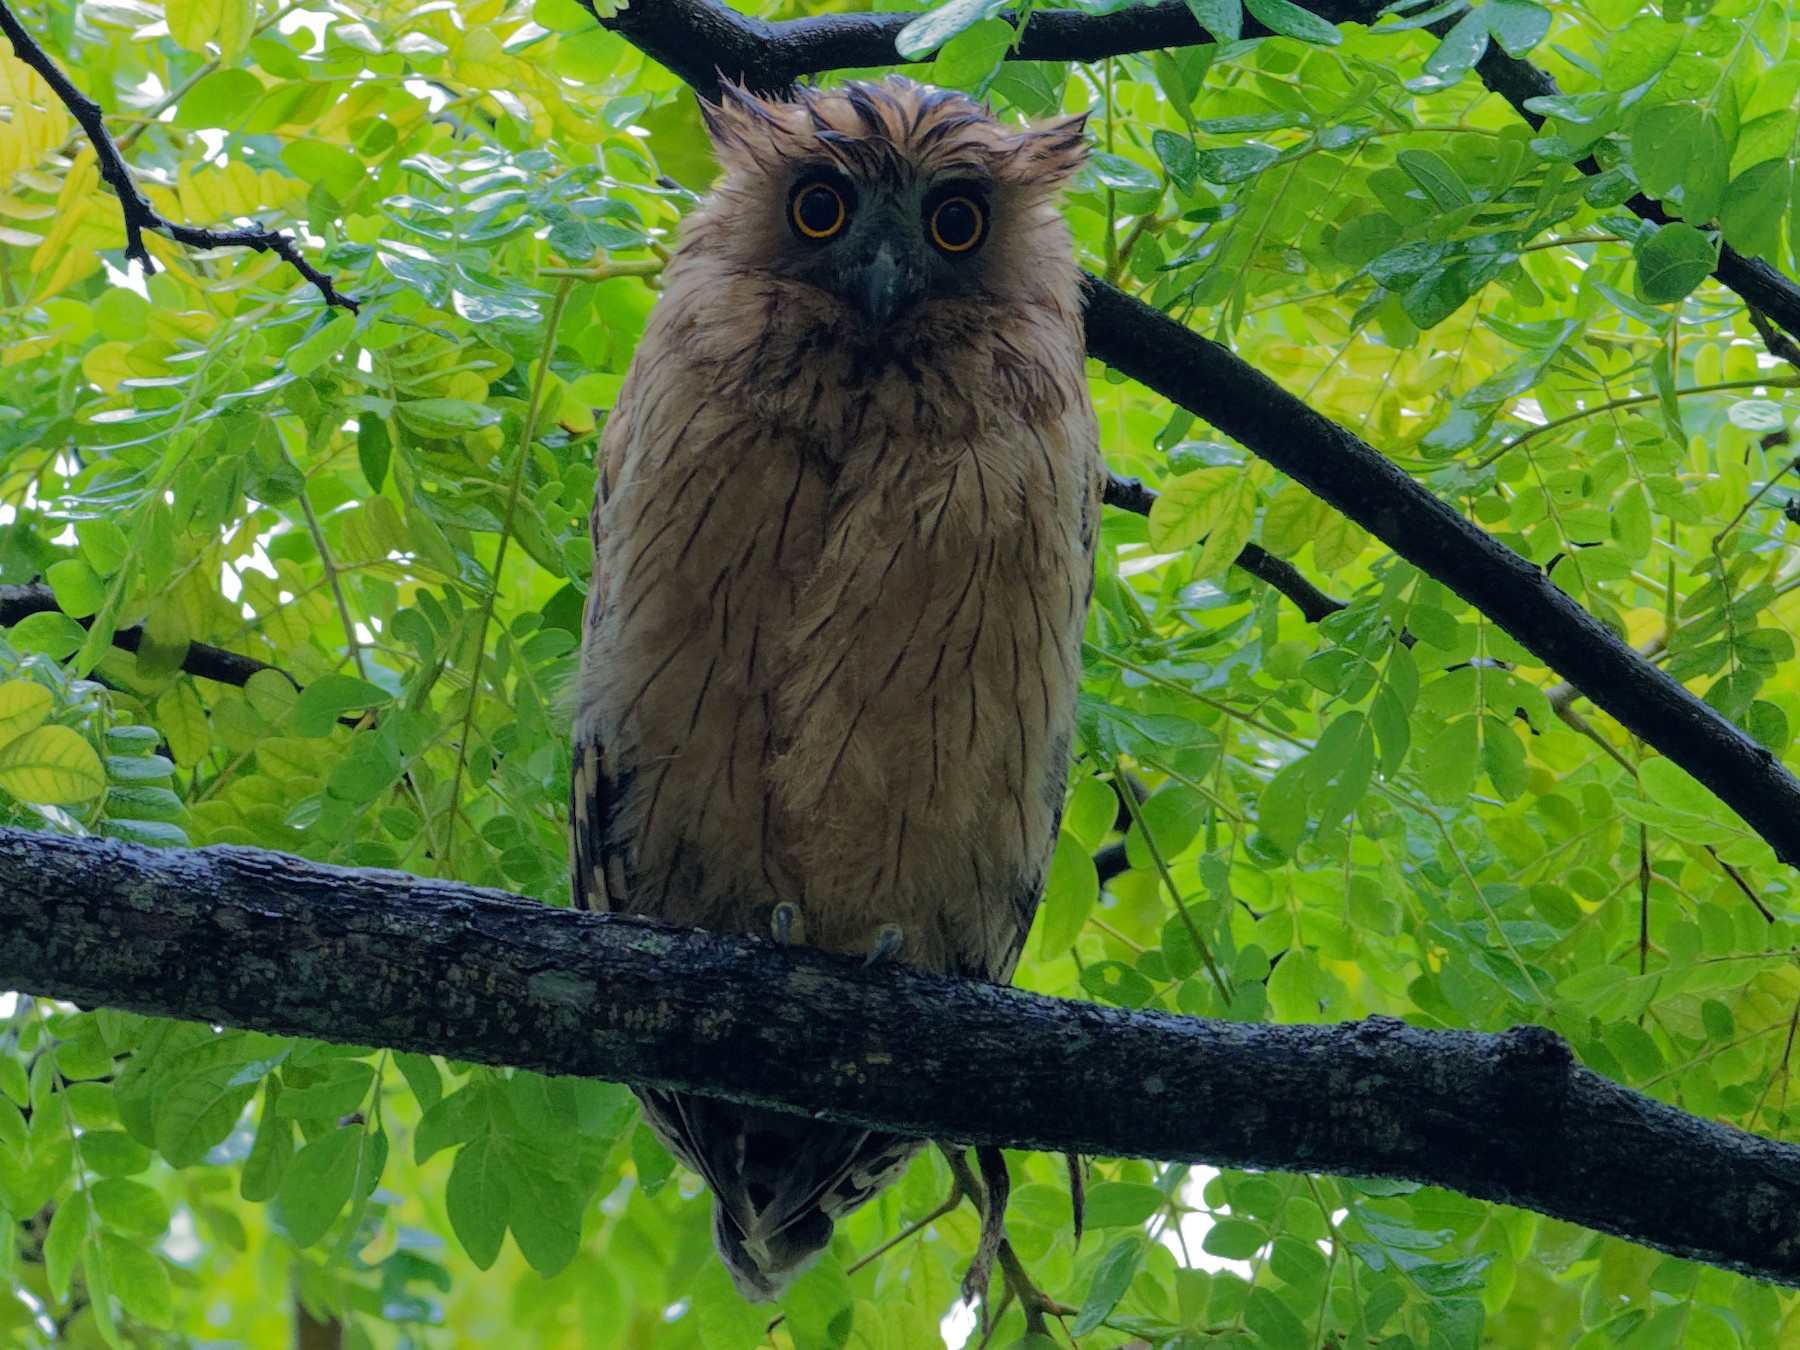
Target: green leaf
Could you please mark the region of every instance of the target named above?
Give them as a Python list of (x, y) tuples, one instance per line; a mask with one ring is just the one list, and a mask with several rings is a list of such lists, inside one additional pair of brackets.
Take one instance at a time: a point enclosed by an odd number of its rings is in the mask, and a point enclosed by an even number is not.
[(1732, 179), (1725, 189), (1719, 211), (1719, 220), (1725, 239), (1745, 254), (1770, 256), (1776, 253), (1780, 240), (1780, 225), (1788, 210), (1793, 191), (1793, 176), (1790, 162), (1784, 157), (1764, 161), (1750, 167)]
[(1186, 0), (1188, 8), (1202, 29), (1220, 42), (1234, 42), (1240, 39), (1242, 27), (1243, 11), (1243, 0)]
[(1249, 180), (1260, 173), (1279, 158), (1279, 151), (1272, 147), (1254, 143), (1206, 150), (1196, 155), (1196, 166), (1199, 176), (1208, 182), (1221, 185), (1229, 185)]
[(274, 1198), (279, 1191), (293, 1153), (293, 1123), (273, 1110), (279, 1091), (278, 1080), (271, 1078), (265, 1092), (265, 1100), (250, 1153), (245, 1161), (240, 1180), (240, 1194), (246, 1201), (259, 1202)]
[(1530, 0), (1485, 0), (1479, 10), (1491, 34), (1508, 54), (1515, 57), (1524, 57), (1548, 35), (1552, 15), (1549, 9)]
[(1245, 1260), (1253, 1257), (1268, 1240), (1267, 1230), (1260, 1224), (1244, 1218), (1228, 1217), (1215, 1220), (1207, 1231), (1202, 1243), (1203, 1250), (1213, 1255), (1236, 1260)]
[(931, 53), (957, 35), (991, 15), (999, 6), (999, 0), (946, 0), (946, 2), (919, 15), (904, 26), (896, 37), (895, 49), (903, 60), (918, 60)]
[(347, 1204), (357, 1177), (364, 1130), (358, 1125), (331, 1130), (306, 1144), (288, 1165), (279, 1193), (282, 1216), (290, 1237), (298, 1247), (307, 1247), (320, 1240)]
[(40, 726), (48, 717), (54, 702), (53, 696), (48, 688), (29, 680), (12, 680), (0, 684), (0, 747), (7, 745), (22, 735)]
[(780, 1300), (796, 1350), (843, 1350), (852, 1329), (853, 1303), (849, 1278), (835, 1254), (827, 1250), (814, 1267), (793, 1282)]
[(559, 1167), (554, 1153), (514, 1141), (503, 1151), (507, 1221), (521, 1254), (538, 1274), (548, 1279), (564, 1269), (580, 1250), (581, 1219), (589, 1194)]
[(472, 1140), (478, 1132), (487, 1128), (490, 1120), (489, 1089), (485, 1083), (473, 1083), (450, 1094), (426, 1109), (414, 1133), (414, 1161), (421, 1164), (444, 1148)]
[(120, 1178), (107, 1178), (92, 1183), (90, 1193), (95, 1209), (102, 1221), (119, 1232), (142, 1238), (160, 1237), (169, 1227), (170, 1213), (167, 1205), (156, 1191), (141, 1182)]
[(48, 725), (31, 730), (0, 747), (0, 788), (21, 800), (50, 805), (76, 804), (97, 797), (105, 785), (105, 775), (100, 760), (90, 744), (75, 731), (61, 725)]
[(1675, 221), (1641, 237), (1634, 248), (1638, 269), (1638, 292), (1643, 299), (1655, 304), (1673, 303), (1684, 298), (1710, 274), (1717, 263), (1717, 249), (1713, 240), (1691, 225)]
[(1130, 1182), (1104, 1182), (1090, 1189), (1087, 1196), (1085, 1223), (1090, 1230), (1114, 1227), (1134, 1227), (1143, 1223), (1167, 1203), (1166, 1197), (1154, 1186)]
[(66, 1302), (70, 1291), (73, 1272), (79, 1260), (88, 1235), (85, 1205), (78, 1195), (54, 1209), (42, 1247), (46, 1279), (51, 1292), (58, 1302)]
[(702, 1265), (693, 1282), (689, 1296), (698, 1327), (702, 1350), (753, 1350), (762, 1345), (769, 1315), (744, 1299), (736, 1290), (722, 1263), (716, 1260), (707, 1260)]
[(984, 92), (990, 80), (1000, 68), (1017, 37), (1017, 30), (1003, 18), (989, 18), (981, 21), (955, 36), (941, 47), (932, 68), (931, 82), (939, 87), (966, 90), (979, 94)]
[(77, 559), (66, 559), (50, 565), (46, 570), (46, 579), (55, 593), (58, 606), (69, 619), (82, 619), (94, 615), (106, 600), (106, 583), (87, 562)]
[(429, 1110), (443, 1098), (442, 1079), (435, 1062), (430, 1056), (397, 1051), (393, 1057), (395, 1065), (400, 1070), (422, 1111)]
[(296, 375), (309, 375), (344, 348), (356, 331), (358, 323), (357, 315), (341, 313), (322, 325), (313, 333), (288, 351), (285, 360), (288, 369)]
[(411, 430), (425, 437), (448, 439), (498, 423), (502, 417), (498, 411), (486, 405), (455, 398), (425, 398), (397, 404), (395, 410), (399, 420)]
[(497, 1258), (507, 1225), (510, 1201), (506, 1180), (507, 1167), (501, 1151), (491, 1138), (479, 1138), (467, 1144), (457, 1152), (446, 1189), (446, 1210), (454, 1232), (472, 1262), (480, 1269), (488, 1269)]
[(1072, 1336), (1081, 1337), (1093, 1331), (1110, 1315), (1132, 1283), (1143, 1255), (1144, 1243), (1140, 1236), (1124, 1237), (1109, 1248), (1096, 1267), (1086, 1297), (1071, 1329)]
[(1397, 165), (1423, 190), (1434, 205), (1441, 210), (1450, 211), (1473, 204), (1474, 198), (1452, 165), (1440, 155), (1428, 149), (1410, 148), (1400, 150), (1395, 156)]
[(1058, 837), (1045, 887), (1041, 916), (1038, 920), (1039, 950), (1045, 956), (1066, 952), (1083, 928), (1098, 897), (1099, 880), (1093, 859), (1087, 848), (1066, 831)]
[(1421, 783), (1429, 797), (1435, 802), (1445, 805), (1459, 804), (1469, 795), (1481, 766), (1480, 723), (1476, 716), (1464, 716), (1449, 723), (1422, 749), (1418, 762)]
[(1342, 35), (1335, 26), (1308, 10), (1304, 9), (1288, 0), (1244, 0), (1245, 8), (1273, 33), (1316, 45), (1335, 46), (1343, 43)]
[(86, 1132), (81, 1137), (81, 1159), (85, 1166), (102, 1176), (117, 1177), (136, 1175), (148, 1169), (154, 1156), (150, 1150), (121, 1130), (99, 1130)]
[(391, 701), (392, 696), (378, 686), (354, 677), (330, 673), (308, 684), (298, 697), (292, 713), (292, 726), (297, 735), (315, 737), (327, 735), (341, 716), (383, 706)]
[(243, 1060), (211, 1064), (187, 1072), (174, 1067), (166, 1080), (159, 1084), (152, 1103), (156, 1148), (175, 1167), (189, 1167), (227, 1137), (256, 1089), (256, 1081), (240, 1082)]
[(375, 1075), (373, 1066), (357, 1061), (346, 1061), (335, 1066), (329, 1079), (322, 1083), (301, 1087), (294, 1087), (284, 1083), (283, 1090), (272, 1103), (277, 1114), (293, 1118), (328, 1118), (333, 1120), (351, 1113), (364, 1103)]
[(1202, 469), (1183, 475), (1163, 485), (1150, 513), (1149, 528), (1151, 543), (1158, 551), (1172, 552), (1186, 549), (1204, 537), (1212, 528), (1226, 504), (1226, 493), (1243, 472), (1235, 468), (1215, 467)]
[(107, 1283), (129, 1313), (149, 1326), (167, 1329), (173, 1323), (173, 1300), (171, 1284), (166, 1267), (158, 1257), (125, 1237), (112, 1232), (103, 1232), (99, 1238), (100, 1253), (105, 1267)]

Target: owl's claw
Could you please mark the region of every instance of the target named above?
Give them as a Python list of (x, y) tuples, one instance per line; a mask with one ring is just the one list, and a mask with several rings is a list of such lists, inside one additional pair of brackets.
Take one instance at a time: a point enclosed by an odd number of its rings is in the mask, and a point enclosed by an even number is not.
[(803, 916), (798, 906), (792, 902), (785, 901), (776, 904), (773, 910), (771, 923), (774, 940), (781, 946), (803, 945), (805, 941), (805, 925)]
[(901, 950), (905, 940), (904, 930), (896, 923), (886, 923), (878, 930), (876, 940), (865, 960), (865, 967), (881, 964), (891, 959)]

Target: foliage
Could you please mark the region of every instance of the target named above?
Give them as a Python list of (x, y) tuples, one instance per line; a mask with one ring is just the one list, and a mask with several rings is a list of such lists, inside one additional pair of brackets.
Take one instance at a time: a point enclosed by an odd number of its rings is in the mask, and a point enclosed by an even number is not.
[[(0, 646), (0, 820), (165, 844), (233, 843), (463, 879), (564, 903), (565, 713), (586, 566), (594, 439), (643, 324), (672, 231), (712, 171), (694, 98), (575, 4), (81, 0), (22, 15), (97, 98), (159, 210), (197, 226), (255, 216), (306, 231), (361, 313), (333, 311), (271, 255), (192, 255), (160, 239), (147, 288), (120, 274), (120, 212), (68, 116), (19, 62), (0, 57), (0, 583), (47, 578), (63, 610), (15, 623)], [(1067, 206), (1087, 264), (1220, 338), (1452, 500), (1780, 755), (1799, 716), (1787, 422), (1797, 375), (1765, 353), (1740, 302), (1706, 280), (1722, 238), (1792, 271), (1797, 119), (1786, 10), (1755, 3), (1483, 0), (1438, 42), (1420, 27), (1456, 5), (1339, 33), (1285, 0), (1189, 0), (1201, 20), (1228, 36), (1248, 13), (1283, 36), (1082, 64), (1001, 63), (1011, 32), (987, 4), (952, 0), (904, 31), (929, 76), (1030, 116), (1091, 106), (1096, 155)], [(1800, 999), (1794, 884), (1762, 843), (1666, 760), (1580, 707), (1525, 650), (1314, 498), (1152, 396), (1093, 370), (1110, 463), (1164, 489), (1150, 519), (1108, 513), (1088, 651), (1079, 766), (1022, 984), (1053, 993), (1237, 1019), (1333, 1020), (1380, 1012), (1452, 1027), (1554, 1026), (1591, 1067), (1697, 1113), (1790, 1139), (1789, 1062)], [(707, 1201), (649, 1137), (621, 1088), (14, 999), (0, 1003), (0, 1345), (284, 1345), (296, 1301), (360, 1346), (505, 1344), (891, 1350), (934, 1344), (977, 1233), (967, 1206), (866, 1260), (950, 1190), (934, 1154), (850, 1223), (770, 1331), (711, 1259)], [(1083, 1346), (1777, 1346), (1797, 1336), (1792, 1296), (1540, 1218), (1409, 1185), (1097, 1162), (1080, 1250), (1056, 1160), (1014, 1156), (1013, 1241)], [(1536, 135), (1468, 73), (1490, 42), (1549, 64), (1562, 85)], [(1349, 607), (1316, 626), (1229, 563), (1246, 540), (1302, 564)], [(269, 662), (240, 688), (184, 669), (197, 642)], [(1658, 229), (1621, 210), (1640, 187), (1679, 219)], [(1024, 1334), (1014, 1306), (994, 1343)], [(111, 642), (142, 622), (135, 655)]]

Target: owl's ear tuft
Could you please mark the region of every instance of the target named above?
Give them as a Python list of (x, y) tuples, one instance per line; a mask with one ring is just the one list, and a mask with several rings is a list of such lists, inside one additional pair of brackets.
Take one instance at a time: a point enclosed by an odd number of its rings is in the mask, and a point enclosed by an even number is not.
[(1053, 192), (1065, 187), (1087, 160), (1089, 149), (1083, 133), (1089, 113), (1084, 112), (1036, 124), (1015, 137), (1012, 170), (1016, 180)]
[(751, 168), (768, 164), (780, 124), (774, 105), (733, 81), (721, 78), (718, 101), (699, 100), (702, 117), (718, 157), (726, 167)]

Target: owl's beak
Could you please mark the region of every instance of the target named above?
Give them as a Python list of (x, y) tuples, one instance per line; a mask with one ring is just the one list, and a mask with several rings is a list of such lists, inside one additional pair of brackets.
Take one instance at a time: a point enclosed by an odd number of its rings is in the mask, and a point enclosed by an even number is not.
[(888, 242), (882, 242), (870, 256), (854, 265), (847, 278), (847, 296), (863, 314), (873, 329), (883, 329), (896, 312), (922, 292), (928, 279), (925, 271), (911, 258)]

